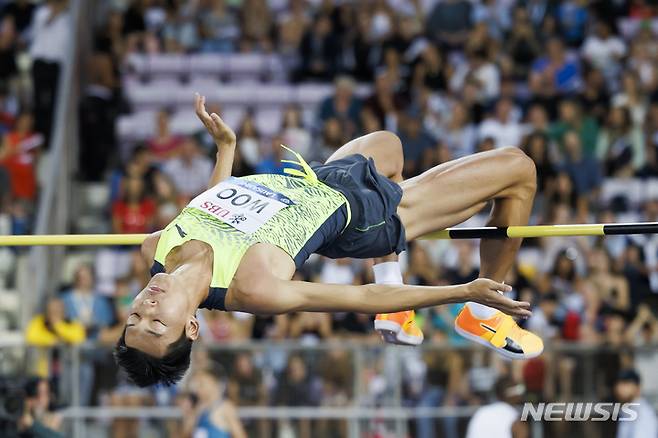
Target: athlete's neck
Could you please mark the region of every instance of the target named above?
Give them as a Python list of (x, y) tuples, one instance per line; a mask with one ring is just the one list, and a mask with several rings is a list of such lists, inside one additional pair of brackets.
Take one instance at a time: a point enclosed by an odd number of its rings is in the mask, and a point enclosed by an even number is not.
[(213, 255), (212, 250), (208, 245), (198, 241), (189, 241), (172, 251), (167, 257), (165, 261), (165, 271), (176, 277), (176, 281), (186, 285), (186, 290), (193, 295), (193, 302), (198, 306), (207, 298), (212, 276), (213, 264)]

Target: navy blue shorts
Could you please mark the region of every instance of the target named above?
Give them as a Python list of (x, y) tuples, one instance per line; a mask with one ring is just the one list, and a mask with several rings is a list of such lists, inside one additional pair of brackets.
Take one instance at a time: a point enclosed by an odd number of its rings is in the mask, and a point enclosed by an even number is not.
[(381, 257), (393, 253), (398, 254), (406, 249), (406, 240), (405, 231), (397, 212), (397, 208), (402, 196), (402, 190), (400, 186), (377, 172), (374, 161), (359, 154), (354, 154), (328, 163), (311, 166), (320, 180), (344, 195), (349, 202), (351, 213), (351, 221), (345, 230), (335, 238), (328, 241), (314, 252), (332, 258), (366, 258)]

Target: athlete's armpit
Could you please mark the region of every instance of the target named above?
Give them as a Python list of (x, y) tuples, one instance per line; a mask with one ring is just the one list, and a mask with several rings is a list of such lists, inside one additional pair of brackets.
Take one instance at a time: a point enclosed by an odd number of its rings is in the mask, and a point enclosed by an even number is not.
[(141, 246), (141, 252), (142, 256), (150, 267), (153, 263), (156, 250), (160, 235), (162, 231), (156, 231), (158, 232), (151, 233), (143, 242)]

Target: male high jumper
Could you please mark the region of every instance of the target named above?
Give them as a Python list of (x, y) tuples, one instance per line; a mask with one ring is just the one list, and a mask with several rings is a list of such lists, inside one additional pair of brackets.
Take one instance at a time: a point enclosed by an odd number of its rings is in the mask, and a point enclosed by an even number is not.
[[(304, 311), (327, 312), (356, 312), (376, 314), (375, 328), (388, 343), (419, 345), (424, 336), (414, 322), (414, 309), (458, 302), (467, 302), (454, 324), (459, 334), (487, 346), (508, 358), (525, 359), (539, 355), (543, 349), (542, 339), (518, 326), (512, 317), (528, 317), (530, 304), (513, 300), (501, 294), (512, 289), (502, 283), (515, 258), (522, 239), (482, 239), (480, 278), (466, 284), (450, 286), (404, 286), (396, 256), (406, 248), (406, 242), (465, 221), (493, 201), (488, 226), (525, 225), (529, 218), (537, 183), (534, 162), (515, 146), (482, 153), (443, 163), (413, 178), (402, 180), (403, 157), (400, 139), (391, 132), (380, 131), (357, 138), (342, 146), (323, 164), (309, 166), (298, 154), (292, 168), (285, 168), (286, 175), (261, 174), (238, 178), (230, 177), (237, 136), (216, 114), (207, 114), (204, 97), (196, 95), (196, 113), (217, 144), (217, 161), (206, 191), (192, 200), (164, 230), (151, 234), (142, 245), (142, 254), (152, 266), (152, 280), (135, 298), (122, 336), (115, 349), (115, 358), (137, 385), (172, 384), (181, 379), (189, 365), (192, 343), (199, 336), (199, 324), (194, 312), (199, 308), (267, 314)], [(375, 284), (357, 285), (322, 284), (291, 280), (294, 273), (313, 252), (332, 258), (375, 258)]]

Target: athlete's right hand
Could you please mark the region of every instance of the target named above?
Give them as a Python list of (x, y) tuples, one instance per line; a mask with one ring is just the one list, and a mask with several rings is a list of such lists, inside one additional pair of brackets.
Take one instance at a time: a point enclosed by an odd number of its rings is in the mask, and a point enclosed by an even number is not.
[(513, 289), (508, 285), (484, 278), (479, 278), (466, 284), (468, 301), (476, 302), (491, 307), (495, 308), (511, 316), (527, 318), (531, 316), (530, 307), (530, 303), (517, 301), (505, 296), (500, 292), (509, 292)]
[(206, 111), (205, 104), (205, 97), (195, 92), (195, 109), (197, 115), (213, 138), (218, 147), (235, 147), (236, 143), (236, 136), (233, 130), (222, 120), (218, 114), (214, 113), (210, 114)]

